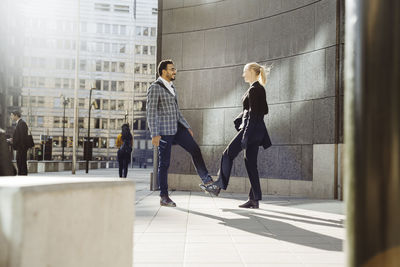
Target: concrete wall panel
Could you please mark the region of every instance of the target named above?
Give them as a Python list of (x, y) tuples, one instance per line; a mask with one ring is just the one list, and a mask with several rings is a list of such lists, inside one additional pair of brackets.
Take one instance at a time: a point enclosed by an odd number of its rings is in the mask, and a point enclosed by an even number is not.
[[(186, 0), (184, 1), (164, 1), (162, 38), (163, 42), (162, 56), (176, 57), (177, 65), (181, 65), (176, 82), (179, 94), (179, 104), (188, 120), (198, 134), (195, 138), (201, 146), (206, 161), (213, 173), (218, 169), (220, 155), (224, 148), (236, 134), (232, 121), (241, 109), (241, 97), (248, 87), (242, 77), (243, 68), (246, 63), (254, 61), (268, 65), (273, 64), (266, 89), (270, 112), (264, 119), (274, 145), (267, 150), (260, 149), (258, 162), (260, 176), (268, 179), (268, 192), (274, 192), (300, 194), (311, 194), (311, 183), (285, 183), (284, 179), (314, 181), (316, 164), (322, 164), (323, 159), (315, 161), (314, 144), (333, 144), (335, 131), (336, 41), (336, 1), (298, 0)], [(235, 161), (232, 173), (235, 177), (247, 177), (242, 152)], [(181, 164), (179, 168), (188, 168), (176, 173), (189, 172), (194, 173), (194, 167)], [(290, 186), (300, 186), (298, 190)], [(172, 157), (179, 152), (174, 150)]]

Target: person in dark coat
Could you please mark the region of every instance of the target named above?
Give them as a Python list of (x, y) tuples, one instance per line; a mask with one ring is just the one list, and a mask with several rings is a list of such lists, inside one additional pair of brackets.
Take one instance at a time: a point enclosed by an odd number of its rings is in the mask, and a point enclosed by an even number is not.
[(21, 113), (18, 111), (13, 111), (11, 114), (11, 119), (16, 121), (16, 127), (12, 138), (8, 141), (12, 143), (13, 148), (17, 151), (16, 156), (18, 175), (28, 175), (27, 162), (27, 151), (29, 147), (27, 143), (28, 137), (28, 127), (25, 121), (21, 119)]
[(16, 170), (13, 164), (11, 159), (9, 150), (9, 146), (6, 139), (4, 131), (0, 128), (0, 176), (12, 176), (16, 175)]
[(133, 139), (132, 135), (130, 132), (129, 126), (128, 124), (124, 124), (122, 125), (122, 129), (121, 136), (122, 144), (119, 148), (117, 154), (117, 156), (119, 164), (119, 177), (121, 178), (125, 178), (127, 177), (128, 169), (129, 164), (131, 160), (132, 145)]
[(268, 106), (266, 96), (265, 88), (267, 73), (269, 69), (254, 62), (246, 64), (243, 71), (243, 79), (250, 85), (249, 89), (245, 92), (242, 98), (243, 110), (234, 121), (235, 127), (238, 132), (223, 153), (221, 161), (220, 169), (218, 173), (219, 177), (217, 181), (207, 186), (201, 186), (203, 190), (217, 196), (221, 189), (227, 189), (231, 172), (233, 161), (242, 150), (245, 150), (244, 155), (245, 166), (250, 180), (251, 186), (249, 194), (249, 200), (238, 207), (245, 208), (259, 208), (259, 202), (262, 198), (259, 176), (257, 166), (257, 159), (259, 146), (263, 146), (266, 149), (271, 146), (271, 141), (266, 127), (264, 121), (264, 117), (268, 112)]

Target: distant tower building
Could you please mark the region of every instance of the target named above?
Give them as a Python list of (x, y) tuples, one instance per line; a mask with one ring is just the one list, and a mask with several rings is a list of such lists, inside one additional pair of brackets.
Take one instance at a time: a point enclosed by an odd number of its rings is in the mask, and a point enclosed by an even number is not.
[(155, 80), (157, 70), (155, 65), (156, 59), (157, 27), (158, 0), (136, 0), (134, 3), (136, 12), (134, 13), (135, 19), (134, 55), (134, 122), (133, 127), (135, 135), (134, 140), (134, 153), (135, 163), (140, 166), (141, 165), (152, 163), (153, 157), (151, 140), (146, 121), (146, 97), (147, 89), (151, 83)]
[[(112, 1), (80, 0), (80, 42), (78, 108), (79, 112), (78, 160), (83, 158), (83, 142), (87, 136), (89, 119), (88, 106), (92, 105), (90, 128), (90, 135), (94, 140), (93, 158), (104, 159), (116, 159), (115, 141), (123, 123), (129, 123), (135, 131), (135, 148), (148, 148), (145, 123), (145, 88), (155, 77), (155, 54), (157, 11), (157, 1)], [(65, 131), (65, 159), (72, 159), (73, 116), (75, 72), (77, 17), (77, 8), (76, 1), (63, 0), (55, 1), (36, 0), (34, 1), (21, 1), (21, 7), (24, 12), (24, 24), (22, 36), (25, 41), (24, 49), (22, 49), (23, 61), (23, 84), (21, 96), (21, 106), (36, 142), (39, 142), (40, 136), (50, 136), (53, 141), (53, 159), (61, 159), (63, 127)], [(92, 89), (92, 97), (89, 104), (89, 93)], [(137, 35), (139, 27), (141, 35)], [(63, 118), (65, 110), (65, 122)]]

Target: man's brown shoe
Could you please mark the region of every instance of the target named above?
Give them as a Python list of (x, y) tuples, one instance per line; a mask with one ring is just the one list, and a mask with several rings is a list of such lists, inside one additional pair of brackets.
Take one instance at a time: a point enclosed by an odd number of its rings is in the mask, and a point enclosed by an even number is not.
[(169, 197), (170, 196), (161, 196), (160, 203), (161, 206), (174, 207), (176, 207), (176, 203), (172, 201)]

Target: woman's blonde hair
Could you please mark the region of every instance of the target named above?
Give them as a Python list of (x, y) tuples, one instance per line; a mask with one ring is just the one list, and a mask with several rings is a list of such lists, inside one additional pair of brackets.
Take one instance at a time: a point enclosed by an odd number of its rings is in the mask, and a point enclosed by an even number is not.
[(264, 87), (267, 81), (267, 77), (269, 74), (272, 67), (272, 65), (268, 66), (269, 67), (261, 65), (255, 62), (252, 62), (245, 65), (245, 69), (253, 70), (258, 77), (258, 80)]

